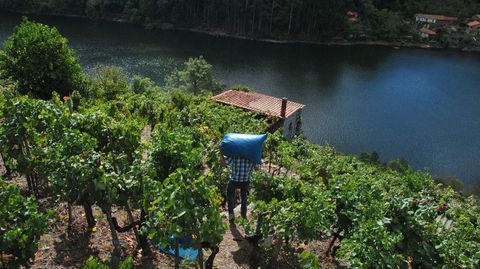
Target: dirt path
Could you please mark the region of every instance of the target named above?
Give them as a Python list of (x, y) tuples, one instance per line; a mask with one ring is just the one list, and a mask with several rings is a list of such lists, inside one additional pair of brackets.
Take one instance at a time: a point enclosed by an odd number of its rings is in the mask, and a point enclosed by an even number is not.
[[(146, 143), (150, 142), (152, 134), (152, 127), (151, 125), (147, 125), (143, 130), (141, 136), (141, 141), (145, 143)], [(145, 150), (142, 155), (142, 157), (144, 160), (147, 159), (148, 155), (148, 151), (146, 150)]]
[(251, 244), (247, 241), (243, 239), (244, 233), (243, 229), (238, 225), (233, 224), (229, 226), (219, 247), (220, 251), (217, 255), (214, 265), (221, 269), (256, 268), (254, 265), (256, 262), (255, 251)]

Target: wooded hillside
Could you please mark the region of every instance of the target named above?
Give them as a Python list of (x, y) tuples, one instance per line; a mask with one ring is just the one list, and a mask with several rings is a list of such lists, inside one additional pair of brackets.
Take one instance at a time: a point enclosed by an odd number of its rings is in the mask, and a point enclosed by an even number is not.
[[(163, 0), (31, 0), (24, 1), (5, 0), (0, 0), (0, 9), (30, 13), (82, 15), (95, 19), (113, 19), (154, 26), (165, 27), (214, 29), (233, 34), (256, 37), (269, 37), (293, 39), (298, 38), (312, 40), (324, 40), (360, 32), (373, 37), (386, 40), (391, 40), (408, 32), (405, 20), (414, 20), (413, 15), (417, 13), (430, 13), (455, 16), (465, 18), (480, 12), (478, 0), (444, 0), (440, 1), (426, 0), (369, 0), (365, 1), (353, 0), (325, 0), (321, 1), (313, 0), (209, 0), (191, 1)], [(361, 27), (351, 22), (346, 15), (347, 11), (359, 12), (361, 21)]]

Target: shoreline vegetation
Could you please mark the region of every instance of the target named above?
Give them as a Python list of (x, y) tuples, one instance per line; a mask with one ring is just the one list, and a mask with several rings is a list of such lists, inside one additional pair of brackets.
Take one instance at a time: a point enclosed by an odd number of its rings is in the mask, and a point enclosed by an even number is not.
[(254, 37), (229, 33), (219, 29), (186, 28), (180, 27), (174, 27), (170, 24), (158, 23), (134, 23), (122, 18), (109, 18), (93, 19), (85, 15), (48, 13), (23, 12), (6, 10), (5, 12), (14, 13), (29, 16), (46, 16), (83, 19), (93, 21), (102, 21), (140, 26), (146, 30), (156, 30), (169, 31), (188, 32), (206, 35), (214, 37), (226, 38), (233, 39), (275, 44), (300, 44), (326, 46), (377, 46), (390, 47), (395, 49), (404, 48), (433, 49), (437, 50), (454, 49), (464, 52), (480, 52), (480, 47), (471, 48), (449, 47), (444, 47), (438, 44), (430, 44), (418, 42), (399, 42), (378, 40), (374, 41), (343, 40), (341, 41), (320, 41), (296, 39), (283, 39)]
[(364, 1), (346, 0), (337, 1), (329, 0), (319, 2), (310, 0), (274, 0), (238, 1), (203, 0), (190, 3), (167, 0), (159, 1), (150, 0), (86, 1), (32, 0), (27, 3), (18, 3), (6, 0), (0, 0), (0, 10), (28, 15), (72, 17), (132, 24), (140, 26), (150, 30), (155, 29), (192, 32), (220, 37), (280, 44), (302, 44), (336, 46), (347, 46), (354, 45), (400, 47), (430, 49), (438, 49), (445, 48), (471, 52), (480, 52), (480, 26), (469, 26), (468, 23), (480, 20), (480, 4), (473, 0), (462, 1), (453, 0), (441, 5), (431, 0), (415, 0), (393, 1), (371, 0)]
[[(404, 48), (436, 49), (438, 50), (445, 49), (457, 49), (464, 52), (480, 52), (480, 48), (446, 48), (439, 45), (435, 45), (422, 43), (406, 42), (393, 42), (377, 40), (379, 41), (350, 41), (346, 40), (342, 41), (320, 41), (298, 40), (287, 40), (268, 38), (258, 38), (231, 34), (217, 30), (198, 29), (190, 28), (174, 28), (173, 31), (183, 31), (203, 34), (216, 37), (220, 37), (258, 42), (277, 44), (304, 44), (309, 45), (332, 46), (379, 46), (390, 47), (395, 49)], [(147, 29), (167, 30), (169, 29), (155, 28), (148, 28), (148, 25), (144, 27)], [(127, 23), (129, 22), (126, 22), (112, 20), (112, 22)]]

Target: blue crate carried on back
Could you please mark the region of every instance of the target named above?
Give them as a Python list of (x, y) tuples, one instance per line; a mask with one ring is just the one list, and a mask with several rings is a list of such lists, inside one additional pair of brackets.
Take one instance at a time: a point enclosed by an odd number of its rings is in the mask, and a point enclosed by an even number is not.
[(250, 134), (246, 134), (230, 133), (225, 135), (221, 143), (220, 148), (223, 154), (229, 157), (242, 157), (251, 160), (257, 164), (261, 164), (262, 155), (264, 142), (267, 138), (267, 134), (256, 135)]

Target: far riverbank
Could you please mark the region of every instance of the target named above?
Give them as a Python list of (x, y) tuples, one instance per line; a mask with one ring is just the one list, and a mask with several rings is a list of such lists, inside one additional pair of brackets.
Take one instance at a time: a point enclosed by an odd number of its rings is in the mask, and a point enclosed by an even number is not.
[(128, 24), (140, 26), (148, 30), (180, 31), (187, 32), (192, 32), (216, 37), (220, 37), (259, 42), (282, 44), (302, 44), (315, 45), (338, 46), (380, 46), (397, 48), (410, 48), (433, 49), (454, 49), (466, 52), (480, 52), (480, 47), (444, 47), (438, 44), (431, 44), (419, 42), (395, 41), (371, 40), (348, 40), (344, 39), (324, 41), (300, 39), (288, 39), (269, 37), (258, 37), (247, 35), (233, 33), (229, 33), (223, 30), (219, 29), (191, 28), (186, 28), (176, 27), (169, 23), (159, 22), (137, 23), (131, 22), (123, 18), (112, 17), (93, 19), (85, 15), (77, 14), (65, 14), (34, 12), (25, 12), (5, 10), (6, 11), (0, 10), (0, 11), (14, 13), (29, 16), (47, 16), (71, 18), (77, 18), (86, 19), (92, 21), (104, 21)]
[(151, 27), (143, 25), (146, 29), (171, 30), (193, 32), (217, 37), (221, 37), (260, 42), (283, 44), (299, 44), (335, 46), (380, 46), (398, 48), (410, 48), (433, 49), (455, 49), (467, 52), (480, 52), (480, 47), (468, 48), (452, 47), (446, 48), (439, 45), (422, 43), (408, 42), (393, 42), (377, 40), (378, 41), (356, 41), (352, 40), (332, 41), (321, 41), (280, 39), (268, 38), (259, 38), (240, 35), (232, 34), (219, 30), (213, 30), (193, 28), (178, 28), (164, 29), (161, 27)]

